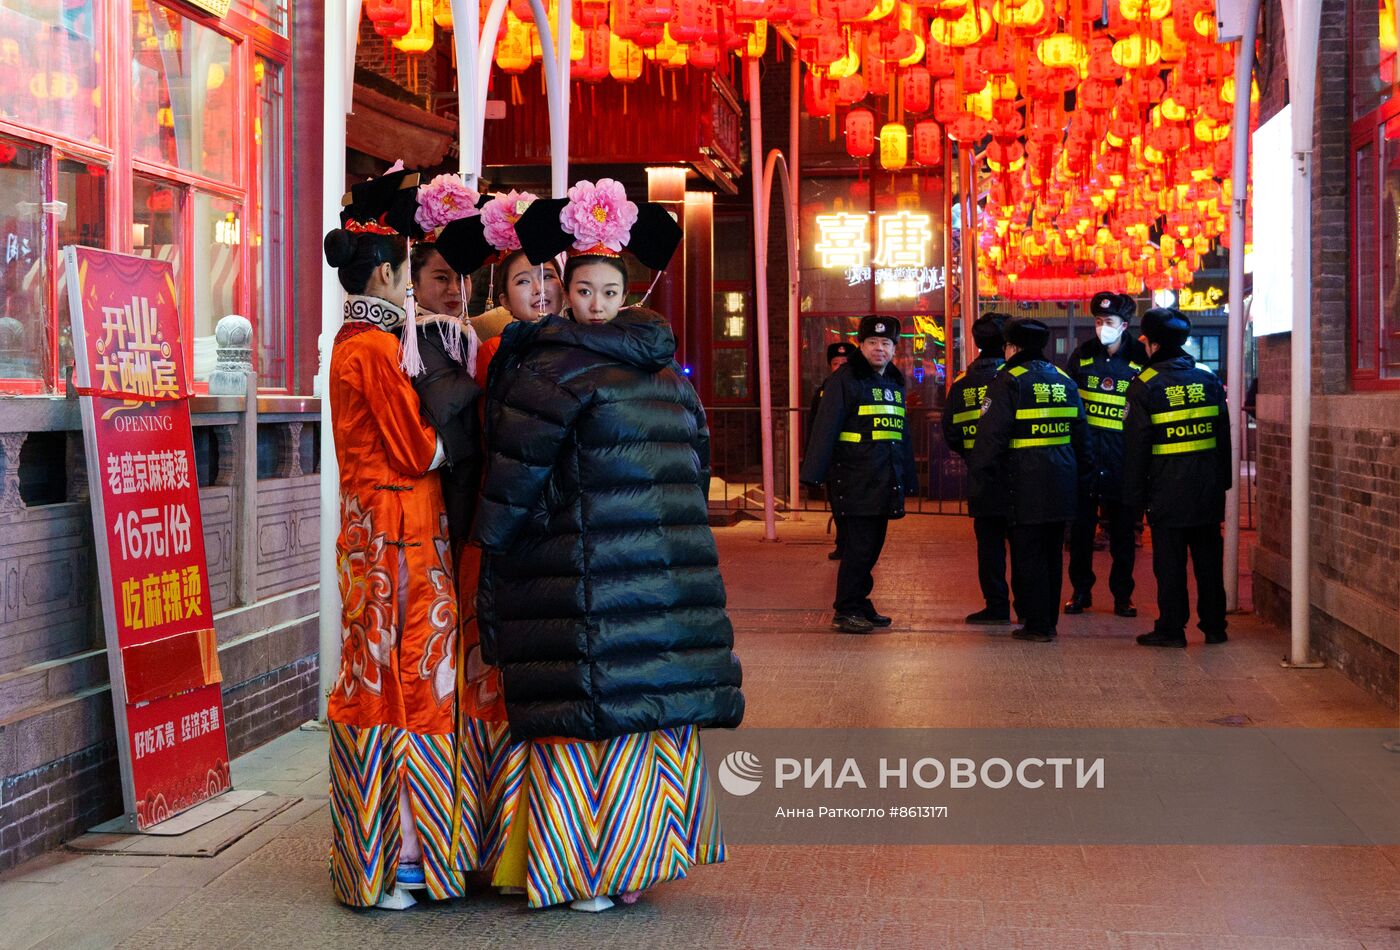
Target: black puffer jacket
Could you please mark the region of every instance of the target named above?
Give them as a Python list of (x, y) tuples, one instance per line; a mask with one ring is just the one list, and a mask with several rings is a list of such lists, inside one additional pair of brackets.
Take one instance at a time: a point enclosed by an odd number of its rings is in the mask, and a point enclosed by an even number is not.
[(581, 326), (558, 317), (507, 326), (491, 371), (486, 413), (487, 471), (473, 537), (486, 550), (477, 601), (484, 659), (502, 668), (504, 693), (513, 739), (553, 736), (594, 740), (688, 724), (734, 727), (742, 720), (744, 702), (714, 538), (708, 525), (709, 435), (696, 392), (674, 364), (675, 339), (664, 317), (630, 309), (605, 326)]
[(475, 509), (482, 459), (477, 401), (482, 390), (464, 366), (449, 355), (441, 322), (452, 318), (432, 316), (418, 326), (418, 343), (425, 370), (412, 380), (425, 422), (433, 427), (443, 444), (445, 463), (439, 472), (449, 523), (449, 535), (455, 552), (466, 543)]

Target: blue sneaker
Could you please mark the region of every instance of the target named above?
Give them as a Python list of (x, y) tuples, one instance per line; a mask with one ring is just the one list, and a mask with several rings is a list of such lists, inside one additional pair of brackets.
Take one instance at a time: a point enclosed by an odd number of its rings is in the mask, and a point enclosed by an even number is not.
[(396, 882), (399, 887), (407, 889), (423, 888), (427, 885), (423, 869), (420, 863), (400, 863), (397, 869)]

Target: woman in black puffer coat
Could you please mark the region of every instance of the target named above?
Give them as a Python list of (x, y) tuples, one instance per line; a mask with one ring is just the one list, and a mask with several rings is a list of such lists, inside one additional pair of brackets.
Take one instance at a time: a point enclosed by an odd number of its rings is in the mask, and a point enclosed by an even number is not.
[(478, 602), (484, 660), (501, 668), (512, 739), (552, 737), (599, 740), (686, 725), (737, 727), (745, 708), (715, 544), (707, 519), (708, 428), (696, 393), (674, 362), (675, 338), (664, 317), (632, 308), (604, 326), (582, 326), (558, 317), (508, 326), (493, 366), (486, 410), (488, 468), (473, 535), (485, 553)]

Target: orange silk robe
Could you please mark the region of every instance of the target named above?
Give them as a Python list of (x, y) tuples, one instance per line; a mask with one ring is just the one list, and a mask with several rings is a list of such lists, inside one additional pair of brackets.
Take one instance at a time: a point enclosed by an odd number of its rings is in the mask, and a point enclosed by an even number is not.
[(340, 473), (341, 527), (336, 545), (343, 610), (340, 670), (329, 702), (328, 715), (333, 722), (364, 728), (387, 724), (422, 735), (454, 734), (458, 616), (446, 517), (438, 474), (428, 470), (435, 456), (436, 434), (420, 417), (418, 397), (399, 364), (399, 340), (393, 333), (362, 323), (347, 323), (336, 336), (329, 371), (334, 438)]

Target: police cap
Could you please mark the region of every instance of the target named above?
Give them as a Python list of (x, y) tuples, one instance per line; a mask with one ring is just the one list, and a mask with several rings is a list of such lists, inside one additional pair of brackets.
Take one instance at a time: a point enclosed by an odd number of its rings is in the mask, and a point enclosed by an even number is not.
[(1190, 334), (1191, 323), (1181, 312), (1174, 308), (1154, 308), (1146, 312), (1142, 319), (1142, 333), (1149, 341), (1160, 346), (1184, 346)]
[(826, 349), (826, 358), (828, 363), (839, 357), (843, 357), (848, 358), (856, 352), (857, 348), (855, 345), (845, 341), (830, 343)]
[(1126, 295), (1106, 291), (1096, 293), (1091, 301), (1090, 308), (1091, 312), (1094, 316), (1105, 315), (1116, 315), (1128, 323), (1136, 313), (1136, 305), (1132, 298)]
[(973, 340), (979, 350), (1000, 350), (1004, 344), (1003, 333), (1004, 326), (1012, 319), (1008, 314), (998, 312), (988, 312), (979, 317), (973, 324), (972, 328)]
[(886, 338), (898, 345), (901, 329), (900, 320), (896, 317), (881, 315), (867, 315), (861, 319), (857, 335), (860, 342), (870, 337), (877, 336)]
[(1043, 350), (1049, 339), (1050, 332), (1048, 326), (1039, 320), (1027, 318), (1013, 320), (1007, 323), (1003, 331), (1006, 343), (1012, 344), (1022, 351), (1039, 352)]

